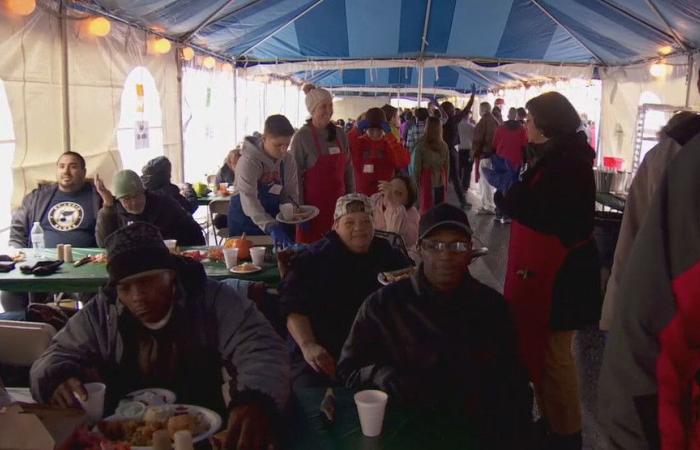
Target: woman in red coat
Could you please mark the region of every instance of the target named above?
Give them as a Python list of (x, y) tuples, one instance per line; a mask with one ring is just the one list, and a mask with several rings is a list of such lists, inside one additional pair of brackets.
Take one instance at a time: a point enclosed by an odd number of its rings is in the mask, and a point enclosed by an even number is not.
[(595, 185), (592, 167), (595, 152), (588, 145), (585, 133), (579, 132), (580, 120), (578, 113), (563, 95), (550, 91), (527, 102), (528, 115), (527, 122), (529, 141), (541, 148), (541, 155), (525, 173), (522, 179), (511, 186), (506, 193), (497, 195), (496, 204), (513, 218), (504, 294), (509, 303), (518, 332), (520, 352), (529, 372), (548, 433), (546, 449), (581, 449), (581, 419), (576, 366), (571, 353), (571, 345), (576, 330), (599, 321), (601, 304), (600, 287), (600, 271), (596, 246), (592, 236), (594, 221)]
[(362, 133), (355, 138), (351, 138), (350, 142), (357, 192), (371, 196), (379, 191), (379, 182), (388, 181), (392, 179), (397, 171), (406, 168), (411, 160), (407, 151), (396, 137), (392, 134), (391, 127), (386, 121), (384, 112), (379, 108), (370, 108), (366, 114), (366, 119), (358, 123), (358, 132)]

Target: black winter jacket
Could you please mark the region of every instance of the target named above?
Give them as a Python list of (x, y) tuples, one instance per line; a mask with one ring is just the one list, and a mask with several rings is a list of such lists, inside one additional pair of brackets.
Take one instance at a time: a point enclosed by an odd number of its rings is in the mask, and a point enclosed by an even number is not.
[(185, 210), (191, 214), (197, 210), (198, 206), (197, 197), (193, 190), (189, 187), (186, 191), (187, 197), (181, 195), (179, 188), (171, 182), (171, 177), (172, 167), (170, 161), (165, 157), (158, 157), (149, 161), (142, 169), (142, 181), (145, 187), (148, 191), (171, 197), (179, 203)]

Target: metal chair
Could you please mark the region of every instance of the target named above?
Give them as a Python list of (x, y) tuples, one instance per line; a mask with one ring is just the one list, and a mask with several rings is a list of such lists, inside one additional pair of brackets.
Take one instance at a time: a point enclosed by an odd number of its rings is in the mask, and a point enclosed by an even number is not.
[(0, 346), (0, 365), (20, 367), (29, 367), (41, 356), (48, 346), (56, 332), (53, 326), (45, 323), (8, 321), (0, 321), (0, 341), (7, 344), (12, 343), (11, 345), (4, 345)]
[(209, 214), (209, 219), (208, 221), (212, 228), (213, 232), (215, 245), (220, 245), (223, 240), (228, 236), (228, 228), (218, 230), (214, 229), (213, 220), (215, 214), (228, 214), (229, 207), (230, 201), (227, 199), (215, 199), (210, 202), (208, 206)]
[(408, 258), (410, 258), (409, 254), (404, 241), (401, 235), (396, 233), (385, 231), (379, 230), (375, 230), (375, 236), (383, 239), (389, 242), (392, 247), (400, 251)]

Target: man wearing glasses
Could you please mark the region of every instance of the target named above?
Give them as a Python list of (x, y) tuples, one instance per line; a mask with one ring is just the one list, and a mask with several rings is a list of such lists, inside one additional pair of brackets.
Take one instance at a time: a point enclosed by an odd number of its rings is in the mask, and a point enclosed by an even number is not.
[(525, 373), (517, 357), (515, 332), (503, 296), (471, 277), (468, 267), (471, 260), (472, 234), (466, 214), (460, 209), (448, 204), (440, 204), (424, 214), (419, 226), (419, 247), (422, 263), (413, 277), (396, 282), (370, 295), (361, 307), (343, 348), (337, 371), (348, 387), (355, 389), (377, 388), (387, 392), (391, 401), (429, 411), (435, 410), (471, 424), (485, 448), (526, 448), (523, 444), (528, 438), (531, 421), (532, 396)]

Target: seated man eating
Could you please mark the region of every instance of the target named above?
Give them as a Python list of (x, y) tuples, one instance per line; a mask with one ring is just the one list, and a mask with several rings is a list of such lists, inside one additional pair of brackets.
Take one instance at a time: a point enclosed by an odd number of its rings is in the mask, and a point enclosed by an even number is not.
[(398, 281), (372, 294), (360, 308), (342, 352), (338, 367), (338, 376), (348, 387), (356, 389), (377, 388), (388, 393), (391, 402), (447, 413), (457, 418), (461, 417), (473, 424), (486, 448), (528, 448), (523, 443), (527, 438), (531, 417), (532, 398), (526, 374), (518, 361), (515, 334), (504, 299), (501, 295), (471, 277), (468, 267), (471, 260), (472, 234), (466, 214), (458, 208), (448, 204), (440, 204), (427, 212), (419, 224), (419, 246), (422, 262), (414, 277)]
[[(83, 382), (99, 380), (107, 385), (105, 412), (110, 412), (127, 393), (137, 389), (152, 387), (169, 389), (176, 393), (178, 402), (206, 407), (221, 413), (229, 411), (228, 436), (232, 448), (237, 442), (240, 448), (267, 448), (270, 438), (270, 421), (284, 406), (289, 394), (289, 362), (284, 344), (268, 322), (250, 301), (241, 298), (231, 286), (207, 278), (201, 263), (168, 253), (157, 227), (138, 221), (119, 230), (106, 238), (109, 283), (84, 309), (80, 310), (54, 338), (48, 349), (33, 365), (30, 374), (32, 394), (37, 401), (67, 407), (75, 405), (74, 394), (86, 398)], [(225, 406), (222, 392), (222, 367), (234, 377), (230, 384), (231, 403)]]
[(392, 248), (386, 240), (374, 236), (371, 201), (364, 194), (347, 194), (336, 201), (333, 230), (294, 259), (281, 289), (281, 310), (290, 334), (294, 341), (292, 355), (292, 373), (295, 388), (315, 386), (330, 386), (334, 384), (336, 362), (357, 310), (367, 296), (380, 287), (376, 277), (380, 272), (400, 269), (412, 265), (411, 261), (398, 250)]

